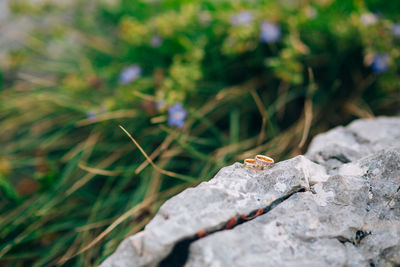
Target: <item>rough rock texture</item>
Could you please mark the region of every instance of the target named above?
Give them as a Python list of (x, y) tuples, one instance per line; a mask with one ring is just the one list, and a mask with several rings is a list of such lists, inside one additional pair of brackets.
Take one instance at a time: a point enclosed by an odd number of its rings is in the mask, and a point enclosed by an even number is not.
[(383, 118), (367, 120), (358, 120), (353, 122), (346, 127), (338, 127), (323, 134), (316, 136), (313, 140), (306, 154), (307, 158), (326, 167), (329, 172), (333, 171), (343, 164), (358, 160), (368, 155), (373, 154), (381, 150), (396, 147), (400, 147), (400, 118)]
[[(318, 136), (314, 139), (307, 154), (277, 163), (273, 168), (261, 171), (251, 170), (238, 163), (222, 169), (213, 179), (194, 188), (188, 189), (166, 202), (155, 217), (143, 231), (124, 240), (115, 253), (102, 263), (101, 267), (114, 266), (297, 266), (400, 266), (400, 118), (380, 118), (372, 120), (358, 120), (346, 127), (339, 127)], [(263, 214), (251, 220), (241, 219), (241, 215), (252, 216), (261, 209)], [(195, 234), (206, 229), (207, 236), (198, 239)], [(237, 225), (231, 224), (237, 220)]]

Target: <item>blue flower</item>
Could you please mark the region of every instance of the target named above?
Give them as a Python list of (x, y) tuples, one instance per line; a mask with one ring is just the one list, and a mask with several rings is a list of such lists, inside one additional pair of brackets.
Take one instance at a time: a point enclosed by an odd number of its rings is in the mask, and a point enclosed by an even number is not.
[(261, 23), (260, 28), (260, 38), (261, 42), (266, 43), (273, 43), (279, 41), (281, 37), (281, 33), (280, 26), (278, 25), (265, 20)]
[(400, 37), (400, 24), (394, 24), (392, 27), (392, 31), (395, 36)]
[(180, 103), (177, 103), (173, 106), (168, 108), (168, 116), (169, 114), (168, 120), (168, 124), (171, 126), (176, 126), (180, 128), (182, 128), (184, 125), (184, 121), (187, 115), (187, 112), (185, 111)]
[(253, 16), (252, 15), (249, 11), (244, 10), (236, 14), (231, 17), (231, 24), (235, 26), (240, 25), (245, 25), (249, 24), (253, 20)]
[(141, 69), (138, 65), (134, 64), (136, 65), (132, 65), (123, 69), (119, 77), (119, 83), (122, 84), (128, 84), (132, 82), (141, 76)]
[(370, 13), (365, 13), (363, 14), (362, 14), (360, 19), (362, 24), (366, 26), (369, 25), (375, 24), (378, 20), (378, 16), (374, 14)]
[(389, 66), (390, 58), (389, 54), (385, 53), (386, 54), (376, 54), (373, 59), (371, 67), (375, 74), (380, 74), (388, 71), (389, 70)]
[(152, 37), (150, 41), (150, 45), (154, 48), (156, 48), (160, 47), (163, 41), (161, 37), (156, 35)]
[(97, 114), (93, 111), (88, 111), (86, 114), (87, 119), (91, 121), (95, 121), (97, 118)]

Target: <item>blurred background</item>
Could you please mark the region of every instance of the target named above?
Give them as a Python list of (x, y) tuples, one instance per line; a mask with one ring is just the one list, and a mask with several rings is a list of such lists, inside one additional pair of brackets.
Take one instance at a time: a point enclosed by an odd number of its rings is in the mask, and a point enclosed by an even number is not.
[[(375, 0), (283, 0), (279, 1), (235, 0), (102, 0), (96, 1), (0, 0), (0, 266), (89, 266), (98, 264), (114, 251), (122, 239), (141, 230), (165, 200), (189, 187), (211, 178), (223, 167), (257, 154), (266, 154), (279, 161), (304, 153), (312, 137), (333, 127), (360, 118), (400, 115), (400, 2)], [(134, 144), (118, 125), (123, 126), (139, 144)], [(155, 162), (153, 167), (145, 157), (145, 152)]]

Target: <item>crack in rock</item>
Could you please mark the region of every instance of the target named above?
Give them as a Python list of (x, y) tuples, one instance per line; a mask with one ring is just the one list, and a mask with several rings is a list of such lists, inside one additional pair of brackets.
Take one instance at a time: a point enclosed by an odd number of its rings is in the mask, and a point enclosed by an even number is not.
[[(185, 239), (176, 243), (173, 249), (169, 255), (159, 264), (160, 267), (175, 266), (184, 266), (188, 258), (190, 245), (197, 240), (206, 236), (208, 236), (221, 231), (229, 231), (237, 226), (250, 221), (259, 216), (267, 213), (294, 194), (300, 192), (304, 192), (304, 189), (300, 189), (290, 193), (278, 199), (274, 200), (271, 204), (257, 210), (255, 210), (246, 215), (234, 216), (230, 220), (226, 222), (224, 227), (210, 231), (204, 231), (204, 236), (198, 236)], [(228, 225), (232, 222), (234, 222), (234, 225)]]
[[(262, 171), (251, 170), (238, 163), (222, 169), (214, 178), (195, 187), (186, 190), (164, 203), (155, 217), (142, 231), (124, 240), (113, 255), (106, 259), (101, 266), (248, 266), (364, 266), (368, 265), (393, 266), (400, 265), (400, 185), (400, 118), (381, 118), (370, 120), (358, 120), (345, 127), (339, 127), (315, 137), (305, 157), (301, 156), (275, 164), (273, 168)], [(256, 218), (246, 219), (257, 214)]]

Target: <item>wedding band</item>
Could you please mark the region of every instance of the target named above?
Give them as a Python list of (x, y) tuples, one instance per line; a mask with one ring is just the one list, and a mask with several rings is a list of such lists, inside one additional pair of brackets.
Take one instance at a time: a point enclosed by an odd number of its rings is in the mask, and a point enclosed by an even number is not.
[(274, 162), (275, 161), (271, 158), (267, 156), (262, 155), (258, 155), (255, 157), (255, 161), (256, 165), (258, 165), (262, 167), (271, 168), (273, 166)]
[(244, 161), (244, 165), (247, 167), (253, 168), (257, 168), (259, 167), (254, 159), (245, 159)]

